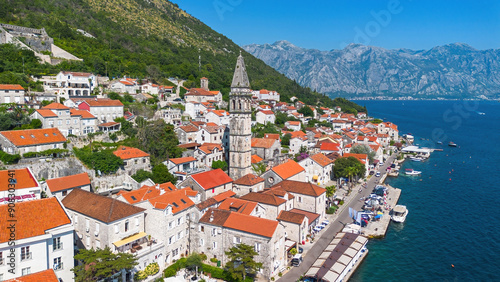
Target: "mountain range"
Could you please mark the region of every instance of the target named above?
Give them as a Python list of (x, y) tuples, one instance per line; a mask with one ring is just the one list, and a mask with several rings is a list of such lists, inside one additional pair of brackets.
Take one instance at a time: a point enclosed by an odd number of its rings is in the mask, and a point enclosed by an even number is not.
[(357, 44), (351, 44), (340, 50), (323, 51), (298, 47), (287, 41), (278, 41), (272, 44), (253, 44), (242, 47), (247, 51), (277, 70), (302, 85), (334, 97), (338, 96), (352, 98), (377, 97), (407, 97), (428, 99), (433, 98), (500, 98), (500, 49), (477, 50), (466, 44), (458, 43), (435, 47), (429, 50), (387, 49)]

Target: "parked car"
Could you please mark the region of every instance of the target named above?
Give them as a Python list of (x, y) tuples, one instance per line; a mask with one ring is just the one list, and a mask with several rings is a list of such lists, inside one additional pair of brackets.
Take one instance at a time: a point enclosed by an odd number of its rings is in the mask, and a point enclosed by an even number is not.
[(375, 171), (371, 171), (370, 170), (369, 175), (374, 175), (375, 173)]
[(380, 172), (376, 172), (376, 177), (380, 177)]
[(294, 266), (298, 266), (302, 263), (303, 259), (301, 254), (297, 254), (292, 258), (291, 263), (291, 265)]

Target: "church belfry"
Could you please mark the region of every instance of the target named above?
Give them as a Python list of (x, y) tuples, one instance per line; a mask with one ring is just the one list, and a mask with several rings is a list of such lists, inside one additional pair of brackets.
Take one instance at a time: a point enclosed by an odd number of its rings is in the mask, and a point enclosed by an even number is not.
[(247, 174), (251, 173), (251, 92), (250, 85), (241, 51), (236, 64), (236, 65), (231, 87), (231, 91), (229, 97), (229, 111), (231, 115), (230, 125), (229, 152), (229, 173), (230, 177), (236, 180)]

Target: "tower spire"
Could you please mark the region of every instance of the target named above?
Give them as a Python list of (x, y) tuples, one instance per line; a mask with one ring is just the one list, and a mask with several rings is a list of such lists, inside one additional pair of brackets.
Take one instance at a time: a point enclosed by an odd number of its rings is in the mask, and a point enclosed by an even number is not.
[(241, 54), (241, 49), (240, 51), (240, 55), (238, 56), (236, 65), (232, 82), (231, 87), (232, 89), (245, 88), (249, 89), (250, 85), (243, 57)]

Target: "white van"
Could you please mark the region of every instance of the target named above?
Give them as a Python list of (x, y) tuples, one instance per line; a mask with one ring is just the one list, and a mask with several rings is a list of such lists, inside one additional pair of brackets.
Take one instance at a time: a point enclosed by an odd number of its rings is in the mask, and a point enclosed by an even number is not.
[(299, 266), (302, 262), (303, 261), (302, 254), (297, 254), (292, 258), (291, 262), (292, 266)]
[(376, 172), (376, 177), (380, 177), (380, 172)]

